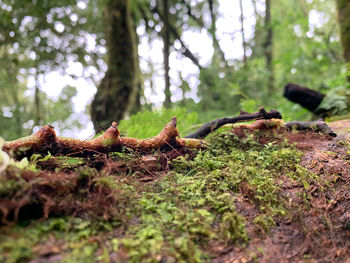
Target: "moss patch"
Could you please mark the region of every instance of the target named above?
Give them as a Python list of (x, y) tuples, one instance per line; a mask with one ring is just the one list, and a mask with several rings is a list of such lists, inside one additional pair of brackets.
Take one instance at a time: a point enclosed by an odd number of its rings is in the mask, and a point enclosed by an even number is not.
[[(334, 183), (321, 181), (319, 176), (301, 166), (302, 152), (284, 140), (285, 134), (271, 131), (253, 132), (239, 128), (232, 131), (218, 132), (211, 136), (208, 150), (187, 152), (182, 149), (175, 149), (166, 153), (155, 153), (149, 156), (141, 156), (137, 153), (117, 153), (91, 160), (50, 157), (33, 159), (31, 163), (36, 165), (37, 171), (9, 167), (0, 174), (1, 206), (0, 214), (5, 225), (0, 227), (0, 262), (22, 262), (37, 258), (48, 259), (53, 258), (65, 262), (127, 261), (132, 262), (202, 262), (215, 258), (227, 248), (238, 248), (256, 258), (263, 252), (246, 250), (258, 236), (266, 235), (283, 222), (295, 220), (301, 214), (300, 210), (308, 210), (313, 194), (312, 190), (315, 185), (325, 189)], [(33, 205), (37, 205), (44, 222), (30, 220), (28, 209)], [(14, 220), (18, 223), (12, 226), (6, 224)]]

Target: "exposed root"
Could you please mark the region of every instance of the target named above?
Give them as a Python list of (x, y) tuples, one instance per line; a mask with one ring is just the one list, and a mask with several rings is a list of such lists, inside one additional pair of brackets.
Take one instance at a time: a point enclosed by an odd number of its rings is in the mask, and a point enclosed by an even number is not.
[(202, 148), (205, 146), (205, 142), (201, 140), (189, 139), (183, 139), (179, 137), (179, 133), (176, 127), (177, 121), (176, 117), (173, 117), (172, 119), (157, 136), (146, 139), (140, 139), (125, 137), (121, 138), (120, 133), (115, 122), (101, 135), (95, 139), (87, 140), (81, 140), (56, 136), (53, 126), (45, 125), (36, 134), (8, 142), (4, 143), (3, 150), (18, 158), (32, 155), (34, 153), (45, 153), (49, 152), (54, 155), (61, 154), (73, 156), (90, 156), (97, 153), (101, 153), (116, 152), (120, 151), (125, 147), (129, 149), (144, 151), (161, 150), (167, 148), (177, 148), (181, 147), (192, 148)]
[[(115, 122), (99, 137), (89, 140), (81, 140), (56, 136), (54, 129), (51, 125), (45, 125), (36, 134), (5, 143), (2, 149), (19, 159), (26, 156), (30, 156), (34, 153), (41, 153), (46, 154), (49, 152), (53, 155), (59, 154), (73, 156), (90, 156), (101, 153), (118, 152), (125, 148), (137, 151), (148, 152), (156, 150), (183, 148), (193, 148), (197, 149), (205, 147), (207, 143), (201, 139), (226, 124), (252, 120), (260, 120), (248, 127), (254, 130), (268, 128), (267, 126), (274, 126), (279, 127), (283, 126), (282, 121), (271, 119), (281, 119), (282, 117), (278, 111), (273, 110), (266, 112), (264, 108), (260, 108), (258, 112), (250, 114), (244, 111), (238, 116), (230, 118), (217, 119), (205, 124), (193, 133), (181, 139), (177, 127), (177, 120), (175, 116), (170, 121), (157, 136), (145, 139), (141, 139), (125, 137), (120, 138), (120, 133)], [(283, 125), (289, 129), (306, 130), (311, 130), (333, 136), (337, 136), (324, 122), (320, 121), (314, 122), (288, 122)]]
[[(132, 149), (147, 150), (162, 149), (168, 146), (176, 147), (178, 143), (176, 139), (179, 135), (178, 131), (176, 127), (177, 121), (176, 117), (173, 117), (169, 123), (167, 123), (163, 129), (157, 136), (145, 139), (139, 139), (127, 137), (123, 137), (121, 143), (124, 146)], [(193, 148), (198, 148), (196, 144)]]

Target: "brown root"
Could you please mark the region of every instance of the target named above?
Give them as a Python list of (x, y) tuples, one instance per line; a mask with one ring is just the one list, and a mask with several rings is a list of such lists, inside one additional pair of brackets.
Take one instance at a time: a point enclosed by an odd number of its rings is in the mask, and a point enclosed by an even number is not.
[(167, 123), (163, 129), (157, 136), (145, 139), (139, 139), (127, 137), (123, 137), (122, 140), (122, 145), (128, 148), (134, 149), (145, 150), (149, 150), (162, 149), (168, 146), (177, 146), (176, 139), (179, 135), (178, 131), (176, 127), (177, 121), (176, 117), (173, 117), (169, 123)]
[[(195, 132), (181, 139), (177, 127), (177, 120), (175, 116), (165, 126), (157, 136), (145, 139), (141, 139), (126, 137), (120, 137), (120, 133), (115, 122), (99, 137), (89, 140), (81, 140), (56, 136), (53, 126), (47, 125), (43, 126), (39, 131), (32, 135), (5, 143), (2, 149), (18, 159), (37, 153), (47, 154), (49, 152), (53, 155), (61, 154), (73, 156), (93, 156), (94, 154), (114, 152), (118, 152), (125, 148), (137, 151), (148, 152), (156, 150), (165, 150), (175, 148), (193, 148), (198, 149), (206, 147), (206, 142), (201, 139), (225, 124), (251, 120), (259, 120), (253, 124), (246, 127), (255, 130), (262, 130), (273, 127), (278, 128), (282, 126), (281, 115), (278, 111), (273, 110), (267, 112), (261, 107), (258, 112), (250, 114), (246, 112), (242, 112), (238, 117), (218, 119), (205, 124)], [(290, 129), (307, 129), (328, 134), (332, 136), (337, 136), (324, 122), (316, 121), (318, 122), (292, 122), (283, 124)]]
[(157, 136), (146, 139), (140, 139), (125, 137), (121, 138), (120, 133), (115, 122), (101, 135), (99, 137), (89, 140), (81, 140), (56, 136), (53, 126), (47, 125), (43, 126), (39, 131), (32, 135), (9, 142), (4, 143), (3, 150), (9, 153), (18, 159), (24, 157), (32, 155), (34, 153), (41, 153), (46, 154), (49, 152), (54, 155), (63, 154), (73, 156), (91, 156), (95, 154), (121, 151), (123, 147), (131, 149), (144, 151), (161, 150), (168, 148), (177, 148), (181, 147), (192, 148), (203, 148), (205, 145), (202, 140), (194, 140), (182, 139), (179, 137), (179, 133), (176, 127), (177, 121), (176, 117), (173, 117), (170, 121)]

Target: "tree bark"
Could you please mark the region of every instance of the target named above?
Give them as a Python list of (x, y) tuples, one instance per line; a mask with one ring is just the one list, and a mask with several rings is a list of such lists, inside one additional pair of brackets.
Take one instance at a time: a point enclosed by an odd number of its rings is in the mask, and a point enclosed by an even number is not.
[(290, 130), (306, 130), (316, 132), (320, 132), (324, 134), (328, 135), (332, 137), (336, 137), (338, 135), (323, 121), (312, 121), (308, 122), (296, 121), (293, 121), (285, 123), (285, 127), (286, 127)]
[(271, 0), (266, 0), (265, 22), (266, 37), (264, 46), (265, 52), (266, 67), (268, 72), (268, 89), (269, 95), (273, 95), (274, 86), (274, 82), (273, 61), (273, 49), (272, 51), (273, 43), (273, 33), (271, 21)]
[(164, 71), (165, 91), (165, 96), (164, 107), (169, 108), (171, 105), (171, 95), (170, 86), (169, 65), (170, 45), (170, 41), (169, 20), (169, 11), (168, 0), (163, 0), (163, 41), (164, 49), (163, 47), (164, 65)]
[(343, 46), (344, 58), (347, 64), (347, 78), (350, 83), (350, 1), (348, 0), (337, 0), (338, 18), (339, 23), (340, 27), (341, 38), (342, 46)]
[(133, 26), (130, 7), (130, 0), (109, 0), (106, 4), (104, 14), (106, 32), (107, 60), (108, 69), (100, 85), (92, 103), (91, 110), (91, 117), (96, 130), (114, 121), (120, 121), (125, 115), (131, 111), (137, 100), (139, 73), (137, 69), (138, 58), (135, 27)]

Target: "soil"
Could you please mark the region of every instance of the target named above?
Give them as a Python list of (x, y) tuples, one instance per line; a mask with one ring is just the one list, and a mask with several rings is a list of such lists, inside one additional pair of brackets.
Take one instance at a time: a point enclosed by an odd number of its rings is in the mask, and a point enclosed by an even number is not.
[[(308, 193), (312, 196), (307, 207), (303, 207), (301, 197), (303, 193), (303, 186), (289, 184), (287, 179), (283, 182), (285, 194), (289, 203), (296, 208), (292, 214), (278, 222), (276, 226), (271, 228), (270, 233), (259, 232), (252, 226), (248, 233), (252, 238), (248, 246), (243, 248), (226, 248), (215, 247), (213, 251), (217, 257), (211, 262), (230, 262), (234, 263), (247, 262), (350, 262), (350, 150), (349, 146), (350, 134), (350, 120), (332, 122), (329, 126), (339, 135), (335, 138), (309, 133), (290, 133), (287, 139), (291, 142), (295, 142), (297, 147), (305, 153), (302, 160), (302, 165), (321, 177), (325, 181), (336, 181), (331, 190), (322, 191), (317, 184), (309, 186)], [(236, 205), (241, 213), (247, 218), (254, 218), (257, 212), (251, 204), (243, 199), (237, 201)], [(342, 145), (348, 144), (347, 148)]]

